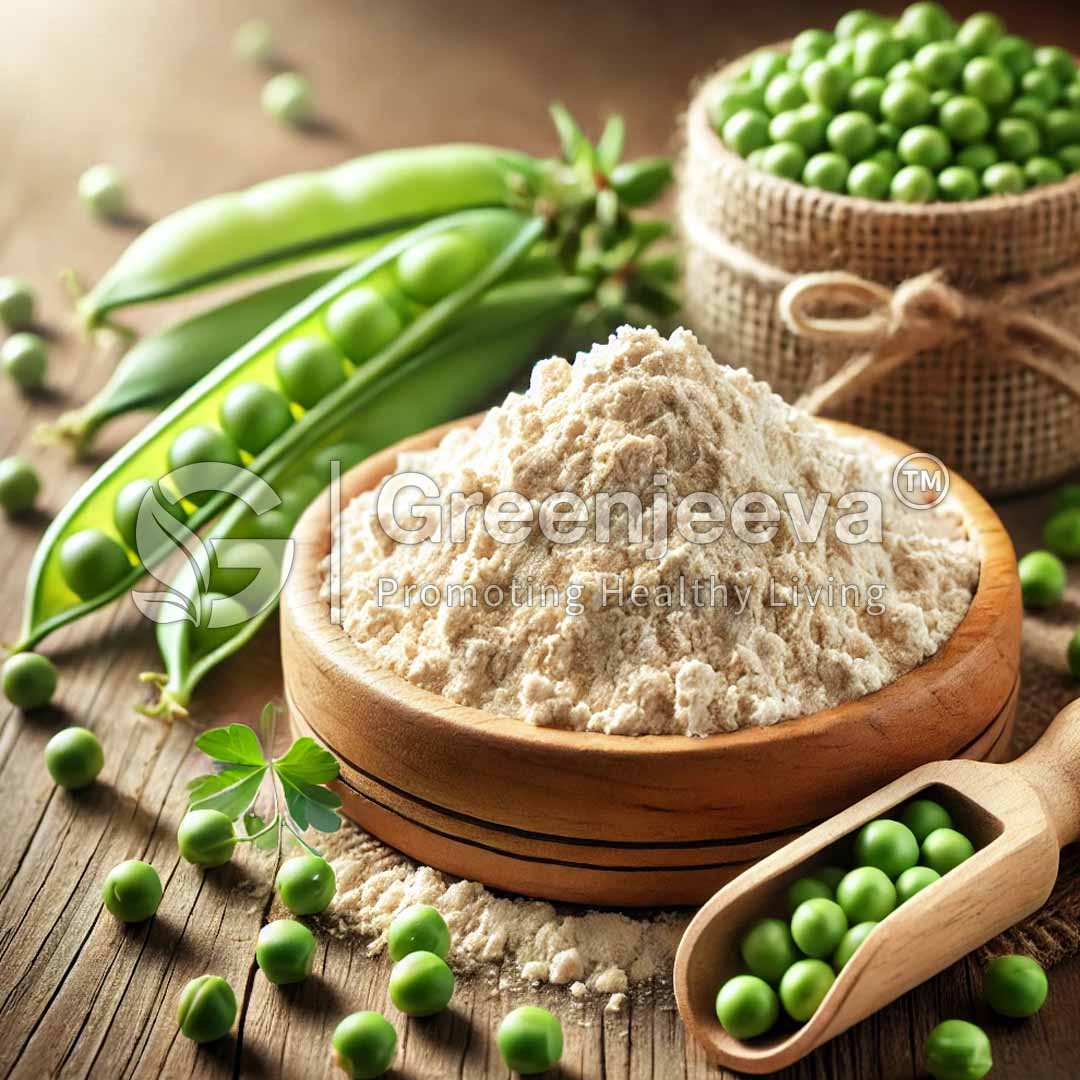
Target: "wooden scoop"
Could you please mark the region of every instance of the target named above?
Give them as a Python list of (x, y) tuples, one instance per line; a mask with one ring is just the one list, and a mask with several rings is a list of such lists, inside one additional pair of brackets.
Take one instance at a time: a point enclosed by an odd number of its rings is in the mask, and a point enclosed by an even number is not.
[[(1003, 766), (959, 759), (920, 767), (800, 837), (747, 870), (713, 896), (688, 926), (675, 958), (674, 987), (682, 1020), (714, 1061), (737, 1071), (759, 1074), (782, 1070), (1042, 906), (1057, 877), (1060, 848), (1080, 838), (1080, 699), (1061, 711), (1037, 745), (1015, 762)], [(739, 938), (756, 918), (785, 912), (784, 892), (794, 880), (828, 864), (853, 866), (851, 851), (855, 832), (870, 819), (892, 816), (897, 806), (918, 795), (942, 802), (977, 849), (974, 856), (898, 908), (873, 931), (843, 969), (813, 1017), (799, 1028), (781, 1020), (772, 1034), (744, 1042), (727, 1035), (715, 1016), (715, 997), (726, 979), (745, 971), (738, 949)]]

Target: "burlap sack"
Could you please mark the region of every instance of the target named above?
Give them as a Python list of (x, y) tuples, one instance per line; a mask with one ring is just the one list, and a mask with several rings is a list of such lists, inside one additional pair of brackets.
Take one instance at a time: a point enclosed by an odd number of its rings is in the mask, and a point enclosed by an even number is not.
[(731, 65), (701, 84), (687, 113), (678, 210), (686, 249), (686, 321), (721, 361), (748, 368), (786, 398), (815, 411), (888, 433), (941, 457), (987, 494), (1026, 491), (1055, 481), (1080, 465), (1080, 174), (1037, 191), (961, 204), (908, 205), (835, 195), (763, 174), (726, 149), (708, 123), (706, 105), (717, 80), (730, 77), (738, 65)]

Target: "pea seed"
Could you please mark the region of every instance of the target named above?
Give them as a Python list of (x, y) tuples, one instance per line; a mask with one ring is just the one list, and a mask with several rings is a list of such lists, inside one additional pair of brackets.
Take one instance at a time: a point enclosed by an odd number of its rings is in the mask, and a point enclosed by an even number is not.
[(765, 918), (754, 922), (740, 941), (740, 951), (745, 964), (752, 974), (772, 985), (778, 984), (785, 971), (800, 958), (788, 924), (779, 919)]
[(788, 889), (786, 893), (786, 899), (789, 912), (793, 913), (806, 900), (819, 898), (833, 900), (833, 892), (830, 887), (816, 877), (804, 877), (794, 882)]
[(1020, 83), (1024, 95), (1028, 95), (1039, 99), (1048, 107), (1053, 106), (1059, 99), (1061, 92), (1061, 85), (1055, 76), (1049, 71), (1039, 68), (1035, 68), (1022, 75)]
[(563, 1052), (563, 1033), (559, 1020), (547, 1010), (536, 1006), (522, 1006), (515, 1009), (504, 1018), (498, 1029), (497, 1040), (500, 1053), (507, 1068), (523, 1075), (531, 1075), (550, 1070), (558, 1064)]
[(109, 872), (102, 887), (102, 899), (107, 910), (118, 919), (126, 923), (142, 922), (155, 914), (158, 909), (163, 893), (160, 877), (154, 867), (145, 862), (133, 859), (122, 862)]
[(18, 456), (0, 460), (0, 505), (10, 514), (20, 514), (31, 510), (40, 491), (40, 480), (36, 471), (28, 462)]
[[(844, 68), (850, 68), (853, 62), (854, 50), (854, 44), (852, 40), (841, 40), (834, 43), (822, 58), (829, 63)], [(800, 70), (805, 70), (816, 58), (809, 58)]]
[(35, 295), (29, 283), (15, 276), (2, 276), (0, 280), (0, 319), (10, 330), (20, 330), (30, 325), (33, 320), (35, 304)]
[(881, 921), (897, 907), (897, 889), (886, 873), (874, 866), (864, 866), (851, 871), (841, 882), (837, 890), (837, 902), (843, 910), (850, 924)]
[(1062, 166), (1053, 158), (1038, 155), (1029, 159), (1024, 166), (1025, 179), (1029, 187), (1033, 187), (1056, 183), (1064, 179), (1065, 172)]
[(301, 126), (312, 121), (314, 111), (312, 87), (304, 76), (295, 72), (282, 72), (272, 77), (264, 86), (261, 97), (262, 108), (271, 117), (289, 125)]
[(256, 962), (268, 981), (276, 985), (285, 985), (302, 981), (311, 973), (316, 951), (316, 941), (310, 929), (297, 921), (289, 919), (279, 919), (271, 922), (262, 927), (258, 936), (256, 951)]
[(894, 881), (903, 871), (919, 862), (919, 844), (911, 830), (901, 822), (885, 818), (881, 818), (870, 822), (859, 830), (855, 842), (855, 857), (859, 866), (873, 866), (881, 870)]
[[(208, 425), (196, 425), (178, 434), (168, 451), (167, 458), (170, 472), (189, 466), (202, 466), (215, 463), (240, 466), (241, 460), (236, 447), (225, 433)], [(200, 505), (212, 498), (215, 491), (211, 488), (189, 493), (186, 497), (193, 503)], [(206, 482), (208, 470), (202, 469), (194, 472), (197, 482)]]
[(1019, 162), (1024, 162), (1039, 150), (1041, 141), (1038, 129), (1031, 121), (1015, 117), (1007, 117), (998, 122), (995, 132), (997, 146), (1003, 157)]
[(251, 614), (246, 607), (233, 597), (209, 591), (201, 598), (199, 623), (191, 629), (192, 645), (195, 653), (201, 655), (209, 654), (233, 637), (240, 626), (247, 622)]
[(934, 3), (915, 3), (907, 7), (901, 15), (897, 27), (898, 36), (916, 48), (932, 42), (952, 37), (955, 31), (955, 24), (949, 14), (941, 5)]
[(812, 153), (820, 147), (824, 140), (825, 125), (817, 115), (809, 116), (805, 107), (782, 113), (772, 119), (769, 126), (769, 135), (775, 144), (785, 144), (792, 143), (799, 146), (807, 153)]
[(24, 331), (10, 336), (0, 347), (0, 363), (7, 374), (23, 391), (36, 391), (44, 385), (47, 368), (48, 356), (46, 343), (39, 335)]
[(232, 820), (220, 811), (209, 809), (190, 810), (183, 818), (177, 831), (177, 843), (181, 856), (190, 863), (210, 868), (220, 867), (230, 861), (237, 841)]
[(315, 855), (304, 855), (291, 858), (282, 865), (277, 876), (276, 885), (282, 902), (293, 914), (302, 915), (318, 914), (328, 907), (336, 892), (336, 877), (329, 863)]
[(83, 601), (107, 592), (125, 578), (131, 569), (131, 563), (123, 547), (112, 537), (98, 529), (85, 529), (70, 536), (62, 544), (59, 551), (59, 563), (61, 574), (68, 587)]
[(1019, 36), (1006, 34), (993, 44), (989, 55), (1004, 65), (1015, 78), (1019, 78), (1035, 66), (1034, 49), (1030, 42)]
[(149, 494), (161, 509), (178, 521), (186, 520), (186, 512), (179, 502), (172, 502), (161, 494), (159, 486), (147, 479), (139, 479), (130, 482), (118, 492), (115, 500), (113, 517), (117, 530), (128, 547), (133, 550), (138, 551), (137, 536), (139, 513), (145, 499)]
[(1008, 116), (1014, 117), (1029, 121), (1041, 132), (1045, 126), (1047, 111), (1045, 103), (1039, 98), (1030, 95), (1026, 95), (1014, 99), (1008, 108)]
[(849, 103), (853, 109), (863, 113), (874, 119), (880, 119), (881, 115), (880, 108), (881, 98), (887, 86), (885, 79), (878, 76), (869, 76), (858, 79), (852, 86), (848, 96)]
[(984, 188), (991, 194), (1017, 194), (1023, 192), (1026, 187), (1026, 180), (1022, 169), (1016, 164), (1012, 162), (998, 162), (984, 170), (981, 180)]
[(933, 172), (942, 168), (951, 159), (952, 151), (948, 138), (937, 128), (927, 125), (919, 125), (904, 132), (897, 147), (898, 153), (902, 161), (909, 165), (920, 165)]
[(288, 402), (281, 395), (260, 383), (251, 382), (237, 385), (231, 389), (222, 402), (220, 409), (220, 420), (223, 430), (239, 448), (257, 456), (275, 441), (291, 426), (293, 419)]
[(881, 16), (874, 12), (864, 9), (857, 9), (848, 12), (841, 16), (835, 27), (835, 35), (837, 39), (848, 40), (856, 38), (858, 34), (867, 29), (873, 28), (881, 22)]
[(940, 878), (940, 873), (928, 867), (917, 866), (908, 869), (897, 879), (896, 887), (898, 903), (902, 904)]
[(849, 171), (849, 164), (846, 158), (834, 152), (822, 152), (810, 157), (804, 169), (802, 178), (805, 185), (833, 192), (841, 192), (845, 190)]
[(962, 148), (958, 153), (956, 160), (958, 165), (970, 169), (979, 176), (988, 168), (999, 160), (999, 156), (995, 148), (987, 143), (977, 143)]
[(1035, 62), (1038, 67), (1051, 73), (1061, 83), (1068, 83), (1076, 77), (1076, 64), (1069, 52), (1060, 46), (1041, 46), (1034, 51)]
[(823, 29), (812, 28), (803, 31), (796, 35), (791, 45), (792, 54), (810, 52), (822, 57), (835, 42), (834, 35)]
[(752, 975), (740, 975), (728, 980), (721, 988), (717, 995), (715, 1006), (716, 1015), (725, 1031), (734, 1038), (749, 1039), (764, 1034), (775, 1024), (779, 1014), (779, 1003), (776, 992), (764, 980)]
[(910, 60), (905, 59), (896, 64), (887, 72), (885, 77), (887, 82), (906, 81), (920, 85), (929, 91), (925, 79)]
[(403, 293), (421, 304), (433, 304), (462, 286), (475, 274), (484, 260), (482, 251), (463, 233), (446, 232), (428, 238), (411, 246), (399, 256), (396, 265), (397, 277)]
[(796, 962), (783, 976), (779, 990), (779, 996), (785, 1010), (792, 1019), (798, 1022), (809, 1020), (824, 999), (835, 980), (835, 976), (831, 967), (821, 959), (807, 959)]
[(801, 175), (807, 159), (806, 151), (797, 143), (788, 141), (777, 143), (763, 150), (762, 154), (761, 165), (762, 170), (776, 176), (794, 180), (798, 179)]
[(763, 109), (765, 104), (762, 90), (754, 86), (735, 83), (725, 83), (719, 87), (709, 106), (708, 112), (710, 123), (717, 132), (721, 132), (725, 123), (736, 113), (745, 109)]
[(989, 112), (980, 100), (966, 95), (952, 97), (940, 108), (939, 121), (942, 129), (951, 139), (964, 144), (979, 143), (989, 130), (991, 121)]
[(905, 58), (905, 49), (903, 43), (886, 30), (876, 27), (871, 27), (860, 32), (855, 39), (852, 61), (852, 67), (856, 77), (873, 76), (882, 76), (896, 63)]
[(892, 173), (880, 163), (867, 160), (858, 163), (852, 168), (847, 181), (847, 192), (854, 196), (874, 199), (882, 199), (888, 196)]
[(810, 102), (835, 110), (841, 105), (854, 79), (847, 69), (824, 59), (812, 63), (802, 72), (802, 83)]
[(935, 1080), (980, 1080), (993, 1068), (990, 1041), (982, 1029), (973, 1024), (959, 1020), (946, 1020), (931, 1031), (926, 1045), (926, 1069)]
[(766, 88), (764, 96), (764, 103), (768, 112), (774, 116), (782, 112), (799, 107), (807, 102), (807, 96), (798, 75), (788, 72), (784, 72), (774, 77)]
[(1045, 972), (1037, 962), (1027, 956), (1017, 955), (1007, 955), (992, 959), (984, 974), (983, 991), (985, 999), (992, 1009), (1000, 1015), (1011, 1018), (1024, 1018), (1035, 1014), (1042, 1006), (1048, 994), (1048, 984)]
[(402, 328), (401, 317), (379, 292), (369, 287), (359, 287), (344, 294), (332, 303), (324, 317), (327, 331), (347, 357), (356, 364), (369, 359), (399, 334)]
[(884, 169), (890, 181), (901, 168), (902, 164), (897, 153), (892, 148), (885, 148), (878, 151), (868, 159), (868, 162), (874, 163)]
[(1071, 175), (1080, 170), (1080, 144), (1067, 145), (1057, 150), (1057, 158), (1067, 173)]
[(191, 980), (183, 989), (178, 1004), (177, 1019), (181, 1033), (196, 1043), (204, 1043), (216, 1040), (229, 1033), (236, 1018), (237, 1004), (233, 990), (226, 980), (218, 976), (204, 975)]
[(25, 652), (15, 654), (7, 658), (2, 667), (2, 682), (4, 695), (12, 705), (24, 710), (31, 710), (43, 707), (51, 701), (57, 687), (57, 671), (54, 664), (46, 657), (39, 654)]
[(276, 359), (276, 371), (279, 382), (288, 398), (306, 409), (314, 408), (326, 395), (345, 382), (344, 357), (331, 343), (312, 338), (298, 338), (289, 342), (281, 348)]
[(1080, 109), (1054, 108), (1047, 112), (1045, 122), (1046, 145), (1052, 150), (1056, 150), (1063, 146), (1080, 142)]
[(953, 202), (966, 201), (978, 198), (980, 191), (978, 176), (973, 170), (959, 166), (951, 166), (942, 170), (937, 179), (939, 193), (944, 200)]
[(791, 922), (791, 932), (796, 945), (807, 956), (818, 958), (828, 956), (833, 952), (848, 929), (848, 920), (842, 908), (835, 901), (821, 898), (806, 900), (794, 912)]
[(98, 776), (104, 765), (104, 753), (101, 745), (94, 733), (82, 726), (72, 726), (62, 730), (53, 736), (46, 745), (44, 756), (47, 770), (56, 784), (68, 790), (76, 790), (87, 786)]
[(837, 115), (828, 125), (826, 135), (828, 141), (833, 150), (851, 161), (859, 161), (873, 151), (878, 141), (878, 133), (872, 120), (864, 113), (849, 111)]
[[(280, 553), (261, 541), (228, 538), (228, 566), (223, 566), (217, 557), (210, 573), (210, 584), (213, 591), (221, 596), (234, 597), (257, 580), (262, 588), (255, 602), (259, 609), (276, 595), (280, 582), (282, 567)], [(215, 546), (215, 556), (220, 555), (219, 549)]]
[(410, 1016), (429, 1016), (441, 1011), (448, 1005), (454, 990), (454, 976), (444, 960), (433, 953), (423, 951), (411, 952), (395, 964), (390, 976), (388, 990), (391, 1000), (399, 1010)]
[(964, 53), (954, 42), (936, 41), (922, 46), (912, 59), (913, 67), (925, 80), (929, 86), (937, 88), (949, 88), (955, 85), (961, 75), (964, 65)]
[(904, 807), (900, 819), (903, 824), (908, 827), (920, 845), (929, 833), (939, 828), (953, 828), (953, 820), (948, 811), (938, 802), (926, 798), (914, 799)]
[(781, 53), (775, 50), (763, 49), (754, 54), (751, 60), (749, 71), (749, 80), (751, 84), (762, 88), (766, 87), (773, 78), (784, 71), (786, 67), (786, 57)]
[(943, 876), (974, 855), (974, 848), (970, 840), (954, 829), (942, 828), (931, 832), (923, 842), (921, 850), (922, 863)]
[(123, 177), (116, 167), (106, 164), (99, 164), (91, 167), (82, 174), (78, 182), (78, 195), (92, 214), (103, 219), (119, 218), (126, 210), (127, 196)]
[(998, 61), (982, 56), (977, 56), (965, 65), (963, 72), (963, 85), (966, 93), (981, 100), (985, 104), (995, 106), (1003, 105), (1012, 97), (1014, 86), (1014, 79), (1007, 69)]
[[(885, 121), (878, 124), (877, 127), (880, 142), (890, 149), (895, 149), (903, 132), (895, 123)], [(898, 156), (894, 152), (893, 156), (896, 162), (896, 168), (892, 169), (893, 174), (899, 169), (900, 165)]]
[(823, 883), (834, 893), (840, 882), (846, 875), (848, 871), (845, 868), (837, 866), (826, 866), (814, 871), (815, 878)]
[(382, 1075), (391, 1067), (396, 1053), (397, 1035), (392, 1025), (379, 1013), (368, 1011), (351, 1014), (344, 1018), (336, 1027), (332, 1037), (332, 1046), (335, 1063), (349, 1076), (357, 1080), (371, 1080)]
[(769, 141), (769, 118), (766, 112), (754, 109), (743, 109), (736, 113), (723, 125), (723, 141), (736, 153), (746, 158), (752, 151), (767, 146)]
[(387, 932), (388, 951), (393, 961), (399, 961), (412, 952), (422, 951), (432, 953), (445, 960), (450, 948), (450, 935), (444, 919), (437, 909), (429, 905), (413, 905), (394, 918)]
[(838, 974), (850, 960), (858, 948), (866, 939), (878, 923), (874, 921), (866, 921), (851, 927), (841, 940), (832, 957), (832, 967)]
[(1049, 551), (1037, 551), (1029, 553), (1019, 560), (1018, 569), (1024, 605), (1030, 608), (1046, 608), (1054, 605), (1063, 597), (1067, 582), (1067, 572), (1060, 559)]
[(933, 201), (937, 194), (937, 187), (934, 175), (925, 166), (915, 165), (907, 165), (896, 173), (890, 185), (890, 194), (894, 200), (911, 203), (924, 203)]
[(907, 79), (900, 79), (889, 83), (883, 92), (880, 104), (882, 117), (904, 130), (922, 122), (930, 115), (931, 110), (930, 91), (920, 83)]
[(1004, 27), (1000, 19), (995, 15), (983, 12), (969, 16), (956, 32), (955, 39), (957, 44), (975, 54), (987, 54), (1004, 35)]

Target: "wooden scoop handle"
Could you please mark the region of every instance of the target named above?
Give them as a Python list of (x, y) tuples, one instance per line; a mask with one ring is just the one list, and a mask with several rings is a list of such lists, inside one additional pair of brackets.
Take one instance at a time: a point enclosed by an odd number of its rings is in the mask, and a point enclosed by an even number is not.
[(1061, 710), (1035, 746), (1007, 768), (1035, 788), (1057, 833), (1060, 847), (1080, 839), (1080, 698)]

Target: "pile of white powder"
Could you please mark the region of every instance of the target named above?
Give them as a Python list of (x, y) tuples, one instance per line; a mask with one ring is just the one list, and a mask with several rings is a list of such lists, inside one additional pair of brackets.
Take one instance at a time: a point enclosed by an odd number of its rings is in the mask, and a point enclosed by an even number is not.
[[(556, 544), (535, 527), (518, 543), (496, 543), (479, 512), (459, 517), (464, 541), (393, 541), (377, 518), (375, 493), (362, 494), (344, 509), (340, 602), (344, 627), (364, 656), (430, 691), (539, 725), (620, 734), (666, 733), (703, 736), (805, 715), (878, 690), (930, 657), (951, 634), (967, 610), (979, 577), (978, 552), (949, 506), (912, 511), (893, 496), (889, 476), (895, 461), (867, 443), (841, 438), (826, 426), (791, 407), (745, 371), (722, 366), (684, 329), (665, 339), (652, 329), (625, 329), (572, 364), (556, 357), (537, 364), (527, 394), (512, 394), (474, 431), (455, 430), (434, 451), (402, 456), (398, 468), (423, 472), (437, 483), (445, 508), (454, 492), (497, 503), (500, 493), (517, 492), (536, 512), (553, 492), (572, 492), (586, 502), (588, 523), (582, 540)], [(691, 493), (711, 492), (729, 512), (740, 495), (758, 491), (775, 497), (781, 511), (777, 534), (765, 543), (750, 543), (729, 525), (704, 544), (672, 527), (660, 558), (653, 545), (659, 491), (672, 509)], [(861, 491), (881, 493), (883, 511), (880, 542), (843, 543), (844, 494)], [(614, 492), (636, 495), (643, 508), (640, 536), (629, 513), (610, 513), (610, 543), (597, 542), (594, 496)], [(408, 585), (471, 586), (485, 599), (499, 585), (503, 602), (425, 604), (408, 597)], [(798, 495), (807, 520), (822, 495), (829, 498), (814, 541), (801, 538), (784, 493)], [(564, 603), (521, 602), (526, 584), (534, 596), (580, 597), (579, 613)], [(706, 604), (686, 603), (688, 582), (710, 583)], [(823, 591), (849, 586), (845, 603)], [(817, 594), (821, 602), (790, 601)]]

